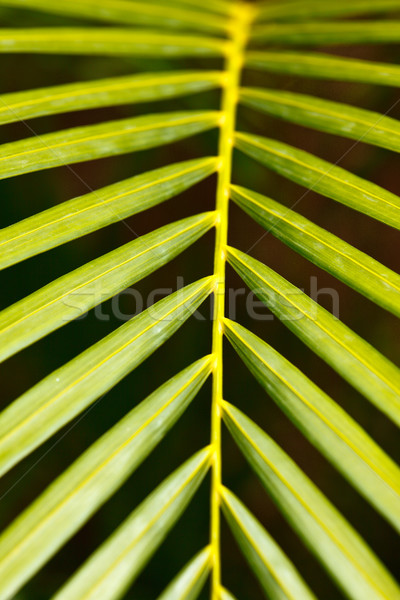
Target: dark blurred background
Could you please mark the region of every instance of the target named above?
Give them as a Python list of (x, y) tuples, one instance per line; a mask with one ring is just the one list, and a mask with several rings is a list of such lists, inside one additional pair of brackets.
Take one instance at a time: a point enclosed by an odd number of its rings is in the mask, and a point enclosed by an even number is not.
[[(164, 381), (211, 350), (210, 302), (200, 309), (206, 320), (189, 320), (171, 340), (117, 386), (15, 468), (1, 482), (0, 528), (6, 526), (97, 438)], [(207, 383), (184, 416), (142, 466), (16, 597), (21, 600), (47, 600), (87, 557), (159, 482), (210, 439), (210, 382)], [(395, 575), (399, 568), (398, 539), (393, 530), (331, 466), (292, 425), (255, 381), (227, 343), (225, 351), (225, 398), (241, 408), (277, 440), (352, 523)], [(217, 132), (209, 132), (165, 147), (27, 175), (0, 182), (2, 227), (89, 191), (151, 169), (182, 160), (217, 154)], [(63, 274), (143, 234), (174, 220), (214, 208), (216, 177), (212, 177), (164, 204), (19, 264), (1, 273), (1, 308), (7, 306)], [(399, 365), (400, 329), (398, 320), (292, 251), (231, 205), (229, 242), (264, 262), (308, 293), (311, 277), (317, 277), (318, 288), (332, 287), (339, 295), (341, 320)], [(291, 206), (301, 197), (296, 210), (396, 271), (400, 272), (400, 233), (311, 191), (304, 195), (304, 189), (276, 175), (236, 152), (233, 180)], [(0, 55), (1, 93), (150, 70), (220, 68), (219, 61), (197, 59), (174, 61), (97, 57)], [(247, 314), (245, 296), (238, 296), (236, 319), (274, 346), (346, 409), (393, 458), (400, 458), (396, 427), (276, 320), (253, 320)], [(237, 128), (276, 138), (309, 151), (400, 194), (398, 157), (393, 153), (347, 139), (316, 132), (245, 109), (239, 109)], [(98, 321), (91, 310), (87, 317), (62, 328), (1, 365), (1, 409), (38, 381), (120, 325), (107, 302), (102, 308), (109, 321)], [(223, 477), (288, 553), (318, 597), (328, 600), (342, 599), (341, 593), (287, 525), (224, 430)], [(147, 600), (157, 597), (168, 582), (196, 552), (208, 543), (209, 513), (209, 479), (126, 597)], [(0, 127), (0, 143), (76, 126), (156, 112), (220, 107), (220, 92), (209, 92), (167, 101), (57, 115)], [(337, 100), (400, 117), (399, 91), (393, 88), (285, 77), (250, 71), (243, 76), (246, 84), (281, 88)], [(168, 265), (135, 286), (145, 296), (156, 287), (176, 288), (178, 275), (187, 284), (213, 271), (213, 233), (208, 234)], [(223, 523), (223, 582), (240, 599), (257, 600), (264, 596)], [(78, 25), (78, 21), (6, 9), (0, 10), (0, 27)], [(321, 48), (332, 53), (398, 64), (400, 47), (394, 46)], [(132, 297), (120, 297), (120, 309), (127, 314), (136, 312)], [(228, 267), (228, 284), (233, 290), (243, 285)], [(331, 311), (330, 297), (321, 295), (318, 300)], [(257, 311), (268, 317), (267, 309)]]

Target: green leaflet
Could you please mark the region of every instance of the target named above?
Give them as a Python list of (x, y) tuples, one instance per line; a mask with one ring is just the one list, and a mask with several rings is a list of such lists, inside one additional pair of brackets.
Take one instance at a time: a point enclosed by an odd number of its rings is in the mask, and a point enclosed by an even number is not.
[(142, 362), (173, 335), (211, 292), (214, 284), (214, 278), (206, 278), (188, 286), (163, 299), (126, 323), (38, 383), (10, 405), (0, 414), (0, 474), (4, 473), (110, 389)]
[(400, 0), (380, 0), (377, 2), (374, 0), (341, 0), (320, 2), (320, 0), (305, 0), (301, 2), (287, 2), (283, 1), (279, 4), (267, 1), (259, 2), (258, 21), (273, 19), (292, 20), (297, 20), (304, 19), (311, 20), (322, 17), (348, 16), (377, 13), (384, 13), (385, 11), (400, 10)]
[(314, 191), (333, 199), (355, 210), (362, 212), (393, 227), (400, 229), (400, 199), (394, 194), (337, 166), (318, 158), (311, 154), (275, 140), (245, 133), (236, 133), (235, 142), (237, 148), (279, 174)]
[[(37, 500), (15, 520), (0, 538), (0, 598), (10, 598), (89, 518), (122, 484), (155, 446), (145, 427), (146, 423), (138, 421), (130, 424), (137, 429), (137, 433), (127, 432), (127, 422), (123, 430), (120, 422), (94, 444), (42, 493)], [(165, 534), (188, 501), (207, 472), (210, 459), (210, 449), (205, 449), (183, 466), (176, 476), (172, 475), (159, 495), (156, 491), (146, 500), (140, 518), (131, 516), (92, 557), (102, 565), (101, 570), (95, 572), (95, 576), (100, 577), (106, 575), (102, 557), (105, 551), (110, 568), (109, 551), (110, 544), (113, 549), (112, 557), (116, 567), (121, 569), (123, 552), (137, 536), (138, 547), (132, 549), (132, 554), (126, 556), (142, 557), (143, 563), (162, 540)], [(106, 585), (105, 581), (101, 598), (112, 598), (116, 596), (105, 596)], [(118, 580), (121, 586), (124, 581), (120, 570)], [(135, 575), (132, 567), (124, 577)], [(92, 585), (93, 573), (91, 579), (86, 578), (86, 583)], [(69, 592), (67, 587), (62, 597), (68, 597)], [(121, 551), (122, 556), (117, 556), (116, 547)], [(142, 565), (137, 561), (137, 570)], [(114, 581), (114, 591), (118, 587)], [(152, 518), (156, 521), (152, 527)], [(138, 521), (143, 526), (138, 528)]]
[(165, 226), (133, 241), (99, 258), (94, 260), (59, 278), (13, 305), (0, 313), (0, 362), (13, 354), (43, 337), (52, 331), (83, 315), (86, 311), (103, 302), (135, 283), (171, 260), (209, 230), (215, 222), (215, 213), (204, 213)]
[(316, 600), (315, 596), (309, 589), (292, 563), (278, 545), (257, 520), (239, 500), (234, 494), (224, 487), (221, 492), (222, 508), (229, 525), (248, 562), (261, 584), (268, 598), (272, 600)]
[[(235, 10), (235, 5), (229, 0), (212, 0), (206, 3), (202, 0), (173, 0), (176, 5), (188, 6), (192, 7), (199, 8), (203, 11), (208, 12), (215, 13), (223, 15), (228, 18), (231, 13), (233, 14)], [(171, 5), (171, 0), (157, 0), (157, 4), (164, 4)]]
[(269, 232), (315, 264), (329, 272), (379, 305), (400, 317), (400, 276), (377, 261), (297, 213), (270, 199), (254, 192), (238, 186), (232, 186), (232, 199), (255, 220), (259, 223)]
[[(110, 78), (69, 84), (0, 95), (0, 124), (25, 120), (40, 116), (92, 108), (154, 101), (191, 94), (221, 86), (224, 82), (224, 76), (222, 72), (214, 71), (172, 71), (168, 72), (137, 74), (129, 76)], [(60, 5), (52, 3), (55, 7)]]
[(255, 88), (241, 88), (240, 93), (240, 100), (242, 104), (300, 125), (333, 134), (339, 135), (395, 151), (400, 153), (400, 123), (394, 119), (369, 110), (361, 109), (345, 104), (330, 101), (306, 95), (286, 91)]
[(173, 33), (167, 34), (160, 31), (152, 30), (121, 28), (49, 28), (11, 29), (0, 29), (0, 53), (36, 53), (120, 56), (158, 57), (161, 55), (170, 57), (221, 56), (229, 49), (229, 43), (217, 38), (192, 35), (184, 35)]
[(272, 43), (281, 43), (299, 45), (308, 45), (312, 44), (321, 45), (336, 45), (366, 43), (398, 43), (400, 39), (400, 21), (392, 20), (385, 20), (381, 21), (344, 21), (316, 22), (288, 24), (272, 24), (255, 26), (252, 31), (252, 38), (256, 44), (267, 42)]
[(47, 210), (0, 230), (0, 269), (7, 267), (20, 261), (82, 236), (110, 224), (147, 209), (175, 196), (215, 172), (218, 167), (219, 158), (207, 157), (174, 164), (147, 172), (57, 205)]
[(266, 391), (308, 439), (375, 507), (396, 529), (400, 532), (400, 469), (354, 420), (338, 405), (292, 364), (270, 346), (241, 326), (226, 319), (225, 331), (229, 340), (249, 369)]
[(202, 11), (197, 11), (187, 8), (176, 6), (171, 2), (168, 6), (156, 2), (140, 2), (132, 0), (69, 0), (65, 2), (56, 3), (49, 0), (0, 0), (0, 6), (5, 6), (29, 9), (93, 20), (133, 25), (146, 25), (158, 27), (175, 27), (220, 32), (224, 32), (227, 27), (226, 20), (216, 15), (206, 14)]
[(59, 166), (156, 147), (182, 139), (217, 126), (220, 118), (220, 112), (193, 111), (149, 115), (114, 121), (101, 124), (74, 128), (6, 144), (0, 145), (0, 179)]
[(400, 66), (392, 64), (338, 57), (331, 55), (319, 53), (313, 53), (289, 52), (277, 50), (275, 51), (249, 51), (246, 56), (246, 65), (250, 68), (255, 68), (271, 72), (342, 81), (350, 81), (392, 86), (400, 86)]
[(236, 600), (232, 594), (229, 591), (224, 588), (222, 588), (220, 594), (220, 600)]
[(287, 327), (380, 410), (400, 426), (400, 371), (395, 365), (349, 328), (296, 287), (262, 263), (235, 249), (228, 248), (228, 260), (245, 282), (281, 321)]
[(248, 461), (259, 477), (269, 494), (289, 523), (349, 597), (355, 600), (384, 600), (400, 597), (400, 590), (391, 576), (363, 540), (327, 499), (283, 450), (263, 431), (239, 410), (224, 401), (222, 406), (226, 425)]
[[(54, 600), (75, 600), (79, 598), (87, 600), (113, 600), (121, 597), (143, 568), (169, 531), (181, 515), (201, 483), (209, 468), (211, 460), (211, 452), (209, 447), (199, 452), (187, 461), (154, 490), (106, 541), (91, 556), (54, 597)], [(178, 600), (178, 596), (174, 596), (174, 600)]]
[(206, 579), (211, 567), (212, 557), (210, 547), (207, 547), (196, 555), (171, 583), (163, 593), (159, 596), (158, 600), (195, 600), (203, 587)]

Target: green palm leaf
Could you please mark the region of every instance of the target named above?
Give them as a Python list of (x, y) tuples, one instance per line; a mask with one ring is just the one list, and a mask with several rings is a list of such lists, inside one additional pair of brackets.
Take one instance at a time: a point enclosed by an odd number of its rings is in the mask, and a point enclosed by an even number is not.
[(379, 85), (400, 86), (400, 67), (392, 64), (336, 57), (321, 53), (311, 53), (276, 51), (249, 51), (246, 56), (246, 64), (250, 67), (271, 72), (284, 73), (326, 79), (367, 83), (374, 83)]
[(114, 23), (130, 24), (135, 25), (140, 24), (160, 27), (187, 27), (196, 29), (223, 32), (227, 29), (227, 21), (221, 17), (208, 15), (200, 11), (172, 5), (166, 6), (160, 5), (157, 1), (144, 4), (136, 1), (116, 0), (71, 0), (67, 3), (56, 4), (50, 0), (1, 0), (0, 5), (17, 7), (43, 11), (49, 13), (56, 13), (81, 18), (86, 18)]
[(350, 383), (400, 426), (400, 369), (349, 328), (297, 288), (267, 266), (233, 248), (228, 248), (229, 262), (256, 294), (284, 324), (315, 352), (342, 375)]
[(0, 124), (29, 119), (40, 116), (78, 110), (125, 104), (141, 103), (195, 93), (217, 87), (224, 82), (224, 74), (216, 71), (195, 72), (172, 71), (168, 73), (149, 73), (83, 82), (7, 94), (0, 95)]
[(308, 153), (278, 141), (250, 134), (239, 132), (236, 136), (236, 147), (268, 167), (293, 181), (366, 214), (398, 229), (400, 228), (400, 199), (392, 193), (341, 168)]
[(334, 579), (351, 598), (360, 598), (363, 592), (365, 598), (377, 598), (399, 597), (400, 590), (389, 574), (354, 530), (333, 506), (297, 466), (272, 439), (240, 411), (224, 401), (223, 405), (225, 422), (252, 467), (260, 478), (264, 486), (286, 518), (308, 546), (319, 558)]
[(95, 260), (56, 280), (0, 313), (0, 341), (1, 349), (0, 360), (4, 360), (11, 355), (56, 329), (84, 314), (90, 309), (130, 286), (172, 259), (210, 229), (215, 221), (215, 213), (205, 213), (164, 227), (139, 238)]
[(74, 163), (151, 148), (175, 141), (217, 126), (221, 115), (217, 112), (192, 112), (152, 115), (109, 122), (104, 124), (81, 127), (31, 138), (3, 145), (0, 149), (0, 179), (31, 172)]
[(226, 320), (225, 325), (227, 337), (250, 370), (264, 388), (303, 433), (348, 479), (396, 528), (400, 531), (400, 470), (397, 466), (350, 416), (335, 403), (293, 365), (267, 344), (238, 324)]
[(232, 199), (269, 232), (314, 263), (326, 270), (376, 303), (400, 317), (400, 276), (369, 256), (353, 247), (295, 212), (266, 197), (246, 189), (236, 186), (232, 186)]
[(322, 99), (291, 92), (270, 90), (255, 88), (243, 88), (240, 92), (240, 99), (243, 104), (264, 112), (304, 126), (308, 126), (323, 131), (347, 137), (386, 148), (398, 152), (400, 148), (400, 123), (394, 119), (386, 117), (374, 112), (356, 108), (345, 104), (333, 102)]
[(259, 16), (259, 20), (276, 19), (288, 20), (309, 19), (313, 19), (322, 17), (341, 16), (347, 16), (364, 14), (383, 13), (386, 11), (399, 10), (400, 6), (399, 0), (382, 0), (378, 3), (371, 0), (354, 0), (350, 3), (345, 0), (339, 0), (335, 2), (329, 1), (322, 3), (317, 0), (305, 0), (301, 2), (288, 2), (284, 1), (280, 3), (262, 0), (260, 3)]
[(45, 251), (154, 206), (178, 194), (216, 171), (218, 164), (218, 158), (204, 158), (171, 165), (145, 173), (63, 203), (8, 227), (0, 231), (0, 246), (2, 253), (0, 257), (0, 268), (4, 268), (37, 254)]
[(88, 560), (76, 574), (54, 598), (60, 600), (74, 599), (78, 597), (109, 599), (119, 598), (121, 594), (134, 579), (186, 507), (210, 467), (210, 449), (206, 448), (184, 464), (156, 489)]
[(208, 547), (196, 555), (190, 562), (178, 575), (171, 583), (165, 591), (159, 596), (158, 600), (195, 600), (203, 587), (207, 576), (211, 567), (211, 549)]
[(400, 21), (362, 21), (336, 22), (332, 21), (328, 23), (323, 21), (319, 22), (315, 21), (295, 24), (259, 25), (254, 27), (252, 38), (258, 45), (265, 42), (280, 43), (291, 45), (333, 45), (375, 43), (397, 43), (400, 39)]
[[(36, 571), (73, 533), (123, 482), (145, 457), (155, 444), (141, 434), (142, 444), (133, 433), (127, 439), (125, 426), (125, 436), (117, 438), (115, 428), (105, 435), (47, 489), (38, 499), (0, 538), (0, 571), (2, 575), (2, 595), (14, 593), (32, 573)], [(88, 593), (87, 588), (96, 587), (92, 580), (104, 576), (104, 564), (110, 565), (110, 555), (121, 569), (121, 560), (115, 553), (117, 547), (123, 556), (137, 534), (139, 545), (132, 549), (134, 565), (139, 555), (145, 561), (144, 550), (151, 551), (151, 546), (161, 540), (164, 532), (183, 508), (207, 471), (210, 463), (210, 449), (204, 449), (174, 477), (173, 475), (159, 495), (155, 490), (152, 502), (150, 497), (139, 511), (139, 517), (135, 514), (118, 530), (93, 559), (95, 564), (89, 562), (87, 567), (92, 577), (84, 576), (85, 585), (84, 594)], [(143, 539), (146, 529), (156, 515), (161, 520), (149, 533), (148, 537)], [(82, 593), (79, 583), (72, 582), (70, 587), (78, 585), (78, 592)], [(128, 576), (133, 576), (134, 572), (129, 569)], [(124, 583), (119, 572), (120, 585)], [(155, 506), (160, 511), (155, 514)], [(121, 451), (126, 453), (121, 457)], [(115, 586), (115, 579), (111, 591)]]
[(0, 416), (1, 473), (5, 471), (106, 392), (144, 360), (178, 330), (185, 321), (211, 292), (214, 281), (210, 277), (189, 286), (158, 302), (54, 372), (28, 391), (8, 407)]
[(169, 34), (158, 30), (122, 29), (97, 29), (57, 28), (35, 29), (0, 29), (0, 53), (25, 53), (70, 54), (112, 56), (139, 56), (158, 57), (160, 54), (171, 57), (210, 56), (221, 56), (227, 51), (228, 45), (225, 41), (211, 37)]
[[(400, 531), (400, 469), (392, 457), (393, 423), (400, 425), (400, 371), (396, 363), (395, 317), (400, 317), (400, 278), (395, 265), (400, 206), (390, 151), (399, 153), (400, 129), (389, 87), (373, 90), (371, 111), (355, 84), (398, 87), (400, 76), (393, 45), (400, 41), (400, 0), (257, 0), (253, 2), (205, 0), (0, 0), (0, 50), (4, 85), (0, 92), (0, 125), (4, 125), (0, 154), (0, 180), (6, 226), (0, 231), (0, 265), (3, 302), (0, 317), (0, 357), (8, 374), (3, 390), (16, 400), (3, 402), (0, 414), (0, 475), (4, 475), (4, 530), (0, 535), (0, 600), (50, 598), (56, 600), (123, 599), (151, 558), (150, 571), (136, 582), (131, 597), (154, 598), (159, 594), (158, 571), (168, 584), (158, 600), (196, 599), (210, 578), (210, 600), (229, 600), (254, 598), (249, 576), (229, 551), (221, 523), (222, 513), (267, 598), (302, 600), (334, 596), (304, 553), (300, 556), (271, 517), (232, 453), (225, 458), (224, 422), (281, 514), (347, 598), (354, 600), (400, 600), (400, 590), (390, 572), (391, 528)], [(263, 263), (236, 248), (238, 227), (228, 224), (231, 199), (266, 231), (248, 242), (252, 248), (270, 232), (290, 248), (289, 261), (300, 255), (369, 299), (370, 331), (363, 330), (355, 308), (342, 322), (275, 271), (266, 248), (260, 248)], [(288, 422), (268, 419), (271, 400), (292, 421), (306, 445), (311, 444), (338, 472), (338, 481), (355, 489), (343, 516), (335, 506), (337, 498), (328, 499), (278, 444), (251, 419), (256, 406), (285, 443)], [(193, 283), (154, 291), (178, 289), (102, 337), (93, 323), (77, 323), (35, 345), (38, 341), (152, 274), (141, 286), (164, 285), (178, 267)], [(53, 455), (57, 476), (42, 493), (41, 472), (25, 476), (49, 451), (37, 460), (33, 452), (68, 424), (56, 446), (78, 422), (96, 432), (94, 404), (137, 368), (137, 377), (102, 400), (104, 418), (121, 412), (96, 440), (63, 473)], [(294, 338), (279, 338), (266, 326), (268, 343), (232, 319), (230, 298), (245, 291), (230, 289), (229, 265), (240, 279), (311, 352), (288, 361), (284, 347)], [(338, 136), (369, 144), (350, 173), (336, 164), (275, 138), (280, 123), (274, 117), (306, 127), (319, 143), (336, 144)], [(340, 204), (319, 197), (317, 210), (341, 210), (341, 204), (376, 220), (364, 219), (347, 241), (292, 209), (311, 190)], [(122, 487), (114, 503), (128, 518), (118, 514), (74, 559), (74, 566), (54, 572), (53, 558), (67, 542), (66, 558), (81, 542), (73, 538), (98, 510), (98, 519), (108, 519), (106, 501)], [(159, 456), (148, 456), (163, 439), (162, 483), (135, 507), (122, 486), (143, 461), (150, 472)], [(104, 167), (100, 183), (86, 184), (91, 193), (69, 192), (66, 179), (60, 204), (48, 169), (87, 162), (78, 168), (81, 183)], [(188, 527), (164, 549), (160, 547), (210, 470), (210, 483), (200, 494)], [(305, 189), (300, 199), (291, 196), (292, 187), (269, 189), (252, 159)], [(251, 387), (224, 355), (224, 336), (264, 390)], [(315, 385), (312, 357), (321, 358), (343, 379)], [(206, 489), (209, 493), (209, 532), (200, 542), (195, 535), (202, 523)], [(328, 81), (327, 101), (307, 89), (310, 77)], [(366, 236), (383, 246), (379, 262), (361, 250)], [(16, 483), (32, 486), (30, 504), (18, 498)], [(228, 402), (234, 393), (245, 401), (249, 418)], [(196, 310), (211, 295), (212, 323)], [(128, 412), (118, 404), (121, 389), (132, 389)], [(89, 336), (93, 325), (95, 335), (74, 352), (75, 335)], [(57, 356), (63, 342), (72, 346), (67, 364)], [(186, 417), (171, 431), (202, 388), (202, 396)], [(247, 241), (248, 220), (239, 212), (242, 239)], [(336, 55), (326, 50), (330, 45), (355, 46)], [(118, 239), (125, 218), (133, 237)], [(297, 76), (297, 80), (267, 79), (268, 73)], [(180, 373), (175, 359), (194, 353)], [(368, 544), (349, 522), (355, 514)], [(55, 362), (42, 362), (41, 348), (55, 355)], [(148, 395), (153, 377), (166, 382)], [(323, 483), (323, 466), (313, 470), (318, 484)], [(211, 404), (203, 403), (210, 374)], [(133, 484), (138, 487), (147, 473), (140, 469)], [(209, 413), (210, 428), (204, 440), (204, 415)], [(192, 315), (192, 329), (177, 332)], [(51, 276), (54, 261), (61, 261), (57, 277)], [(346, 382), (375, 406), (352, 394)], [(69, 265), (74, 252), (78, 253), (78, 268)], [(379, 166), (381, 186), (371, 179)], [(198, 256), (207, 266), (196, 274)], [(384, 531), (373, 510), (387, 521)], [(303, 78), (305, 88), (289, 90)], [(245, 497), (246, 507), (230, 489)], [(175, 345), (163, 346), (173, 335)], [(183, 252), (196, 242), (191, 254)]]
[(273, 539), (255, 518), (235, 496), (225, 487), (222, 492), (222, 508), (230, 526), (243, 552), (265, 591), (267, 596), (273, 599), (304, 600), (315, 600), (315, 596), (306, 585), (293, 565)]

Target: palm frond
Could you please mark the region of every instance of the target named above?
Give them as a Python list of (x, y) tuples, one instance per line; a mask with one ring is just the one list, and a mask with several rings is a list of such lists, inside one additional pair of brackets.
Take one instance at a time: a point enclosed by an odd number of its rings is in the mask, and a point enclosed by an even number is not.
[[(11, 124), (6, 142), (0, 145), (0, 181), (57, 167), (138, 152), (135, 164), (121, 180), (46, 208), (36, 206), (0, 231), (0, 269), (11, 268), (2, 277), (26, 268), (22, 263), (60, 246), (150, 209), (162, 211), (162, 204), (186, 191), (189, 199), (200, 181), (208, 191), (217, 177), (212, 208), (187, 207), (188, 213), (161, 223), (150, 213), (147, 233), (66, 269), (56, 280), (45, 276), (31, 293), (0, 311), (0, 361), (4, 361), (52, 333), (166, 265), (213, 229), (215, 233), (212, 266), (207, 277), (193, 274), (192, 282), (147, 308), (103, 337), (89, 342), (66, 363), (37, 377), (34, 386), (21, 393), (0, 412), (0, 476), (10, 471), (74, 419), (88, 409), (172, 337), (210, 295), (213, 299), (210, 349), (200, 353), (153, 392), (132, 393), (145, 398), (96, 440), (14, 519), (0, 535), (0, 600), (11, 600), (93, 516), (127, 480), (167, 435), (179, 437), (172, 429), (211, 375), (210, 443), (201, 441), (176, 471), (168, 461), (168, 477), (106, 535), (76, 571), (47, 594), (57, 600), (116, 600), (124, 597), (184, 511), (209, 472), (210, 529), (208, 539), (195, 545), (169, 574), (159, 600), (196, 600), (209, 577), (211, 600), (235, 600), (228, 588), (234, 580), (224, 562), (221, 518), (222, 512), (265, 596), (278, 600), (315, 600), (314, 581), (301, 571), (289, 548), (235, 494), (224, 470), (223, 423), (259, 478), (270, 499), (345, 596), (353, 600), (398, 600), (400, 589), (389, 569), (336, 506), (276, 441), (253, 420), (251, 401), (245, 414), (230, 401), (229, 379), (245, 399), (248, 388), (223, 366), (225, 337), (269, 397), (256, 396), (260, 411), (272, 400), (303, 436), (394, 529), (400, 531), (400, 470), (385, 444), (332, 393), (266, 341), (227, 316), (227, 264), (284, 325), (332, 369), (395, 424), (400, 425), (400, 367), (357, 333), (357, 325), (341, 321), (268, 265), (237, 249), (227, 222), (231, 200), (241, 209), (244, 229), (247, 215), (295, 252), (367, 298), (373, 304), (400, 318), (400, 274), (295, 210), (295, 197), (282, 204), (279, 190), (258, 189), (262, 176), (245, 188), (236, 161), (246, 158), (293, 182), (380, 222), (382, 232), (400, 229), (400, 198), (393, 192), (359, 175), (288, 143), (258, 126), (258, 112), (318, 131), (385, 149), (385, 156), (400, 150), (400, 126), (392, 114), (355, 106), (353, 100), (328, 100), (310, 93), (287, 91), (268, 77), (269, 73), (344, 82), (399, 87), (400, 68), (387, 58), (337, 56), (326, 47), (369, 44), (397, 44), (400, 40), (400, 0), (260, 0), (251, 4), (218, 0), (75, 0), (57, 3), (46, 0), (0, 0), (11, 26), (0, 29), (0, 55), (11, 64), (17, 54), (71, 66), (72, 78), (44, 76), (0, 95), (0, 125)], [(82, 110), (122, 107), (122, 118), (97, 116), (94, 124), (71, 127), (61, 115)], [(39, 116), (48, 119), (50, 133), (13, 140), (14, 125)], [(152, 164), (152, 150), (164, 148), (165, 163)], [(184, 157), (169, 152), (168, 144), (183, 142)], [(252, 109), (245, 130), (239, 123), (243, 106)], [(249, 597), (246, 584), (240, 590), (232, 589), (238, 597)], [(1, 182), (7, 194), (16, 181)], [(105, 58), (105, 73), (97, 67), (100, 56)]]
[(154, 101), (198, 92), (224, 85), (225, 75), (219, 71), (189, 72), (177, 70), (166, 73), (149, 73), (69, 84), (0, 95), (0, 124), (9, 123), (41, 116), (86, 109)]
[[(125, 436), (117, 438), (114, 429), (91, 448), (40, 496), (38, 500), (3, 534), (0, 541), (1, 565), (3, 593), (11, 594), (48, 559), (66, 539), (71, 536), (126, 478), (143, 459), (155, 443), (151, 437), (130, 435), (126, 441), (126, 425)], [(66, 588), (61, 597), (78, 597), (71, 594), (94, 595), (99, 581), (106, 575), (112, 579), (106, 596), (107, 578), (102, 586), (102, 596), (112, 598), (118, 597), (146, 560), (182, 511), (208, 470), (210, 462), (210, 448), (200, 452), (161, 485), (113, 534), (87, 563)], [(115, 584), (116, 578), (119, 582), (118, 589)]]

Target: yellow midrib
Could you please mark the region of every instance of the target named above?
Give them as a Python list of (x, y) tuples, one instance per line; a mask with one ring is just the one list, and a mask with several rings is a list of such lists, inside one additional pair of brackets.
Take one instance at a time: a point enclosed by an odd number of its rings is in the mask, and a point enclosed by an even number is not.
[(214, 293), (214, 307), (212, 339), (212, 352), (215, 357), (212, 390), (211, 427), (211, 443), (213, 450), (211, 500), (210, 544), (212, 555), (211, 600), (219, 600), (221, 593), (220, 526), (221, 453), (221, 403), (223, 399), (223, 329), (222, 324), (225, 314), (225, 247), (227, 242), (228, 226), (228, 209), (231, 180), (233, 147), (236, 122), (236, 109), (238, 101), (240, 80), (244, 59), (244, 53), (251, 23), (255, 16), (253, 5), (238, 3), (235, 10), (235, 16), (230, 32), (230, 41), (225, 61), (225, 70), (227, 79), (222, 98), (222, 119), (219, 143), (219, 153), (220, 163), (217, 186), (216, 203), (217, 218), (214, 263), (214, 275), (217, 281), (217, 287)]

